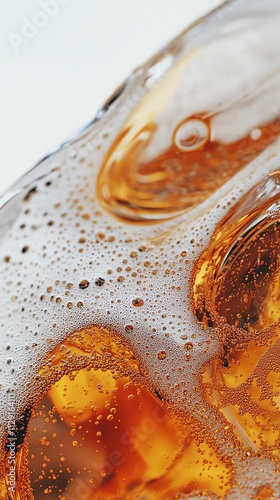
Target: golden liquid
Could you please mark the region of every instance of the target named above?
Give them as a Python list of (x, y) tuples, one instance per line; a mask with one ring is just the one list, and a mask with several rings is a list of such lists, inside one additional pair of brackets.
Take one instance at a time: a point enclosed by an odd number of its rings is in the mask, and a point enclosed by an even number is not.
[[(100, 201), (109, 212), (135, 222), (150, 221), (167, 218), (178, 215), (200, 204), (216, 190), (256, 157), (272, 143), (280, 132), (280, 119), (268, 125), (259, 128), (261, 136), (259, 140), (254, 140), (250, 135), (235, 143), (225, 144), (208, 140), (202, 146), (190, 151), (181, 151), (174, 143), (163, 153), (149, 161), (145, 160), (145, 151), (153, 137), (155, 126), (151, 124), (140, 130), (136, 130), (132, 140), (126, 143), (126, 137), (133, 132), (133, 126), (123, 130), (109, 151), (99, 174), (97, 189)], [(199, 118), (210, 131), (212, 120)], [(190, 122), (198, 117), (191, 117), (186, 121)]]
[[(256, 214), (253, 210), (240, 219), (238, 226), (231, 211), (227, 218), (214, 236), (211, 247), (201, 257), (195, 285), (195, 303), (198, 318), (224, 336), (224, 351), (220, 359), (207, 368), (203, 378), (207, 388), (207, 399), (218, 408), (235, 427), (235, 431), (240, 440), (254, 453), (262, 453), (279, 464), (280, 454), (279, 444), (280, 434), (279, 414), (280, 408), (279, 383), (280, 323), (280, 277), (279, 246), (280, 238), (278, 217), (273, 216), (262, 219), (256, 224)], [(237, 241), (228, 255), (224, 255), (226, 239), (231, 237)], [(258, 206), (259, 215), (267, 208)], [(269, 202), (273, 205), (274, 199)]]
[(196, 489), (204, 491), (210, 489), (221, 496), (228, 489), (231, 474), (205, 443), (197, 445), (181, 419), (149, 388), (143, 387), (138, 365), (132, 353), (116, 339), (112, 342), (112, 333), (101, 331), (95, 326), (72, 335), (49, 357), (41, 371), (42, 381), (54, 382), (44, 398), (34, 408), (27, 440), (17, 458), (19, 466), (27, 462), (30, 475), (29, 489), (26, 482), (21, 490), (22, 478), (18, 478), (18, 492), (21, 498), (29, 498), (33, 494), (35, 498), (85, 499), (106, 498), (173, 498), (178, 492), (189, 493)]

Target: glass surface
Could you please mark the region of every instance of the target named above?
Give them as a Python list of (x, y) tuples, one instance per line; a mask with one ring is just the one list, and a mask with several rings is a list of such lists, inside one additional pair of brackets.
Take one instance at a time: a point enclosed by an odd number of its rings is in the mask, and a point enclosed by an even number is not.
[(279, 88), (280, 5), (278, 1), (253, 1), (228, 2), (184, 32), (126, 80), (81, 133), (38, 164), (1, 199), (0, 295), (1, 355), (1, 475), (0, 498), (121, 499), (209, 498), (214, 499), (279, 499), (279, 308), (280, 269), (279, 260), (280, 141)]

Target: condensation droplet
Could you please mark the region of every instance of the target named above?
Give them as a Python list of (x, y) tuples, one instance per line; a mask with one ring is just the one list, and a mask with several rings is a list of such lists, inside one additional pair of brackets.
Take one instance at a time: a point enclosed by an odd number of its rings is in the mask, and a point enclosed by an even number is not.
[(159, 360), (163, 360), (165, 359), (167, 354), (166, 355), (166, 351), (162, 351), (164, 350), (160, 351), (159, 351), (157, 356)]

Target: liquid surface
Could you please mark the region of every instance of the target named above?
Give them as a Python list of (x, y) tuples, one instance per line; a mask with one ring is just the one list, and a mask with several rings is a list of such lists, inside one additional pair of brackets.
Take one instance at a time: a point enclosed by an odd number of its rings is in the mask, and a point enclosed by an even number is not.
[[(111, 336), (93, 327), (70, 337), (59, 347), (51, 358), (52, 374), (55, 366), (55, 372), (66, 371), (62, 362), (66, 352), (73, 357), (74, 366), (88, 365), (86, 367), (63, 377), (53, 386), (37, 410), (32, 422), (28, 444), (32, 486), (36, 498), (44, 498), (44, 494), (58, 498), (86, 498), (163, 498), (174, 495), (181, 490), (187, 493), (192, 492), (194, 483), (202, 489), (208, 489), (214, 481), (217, 493), (227, 490), (228, 474), (224, 465), (213, 455), (213, 451), (203, 444), (198, 448), (183, 423), (160, 399), (158, 395), (139, 385), (140, 372), (133, 355), (118, 342), (112, 343)], [(48, 363), (42, 371), (42, 377), (48, 377), (51, 368)], [(123, 373), (108, 370), (114, 364), (122, 367)], [(121, 357), (126, 360), (126, 366), (119, 361)]]
[[(236, 499), (278, 499), (280, 490), (279, 467), (279, 309), (280, 277), (279, 248), (280, 158), (279, 119), (269, 104), (279, 102), (278, 67), (278, 15), (263, 18), (251, 17), (224, 25), (214, 38), (178, 61), (151, 89), (145, 73), (137, 84), (142, 100), (124, 93), (123, 99), (132, 102), (124, 120), (122, 102), (67, 149), (69, 155), (55, 159), (48, 174), (29, 186), (15, 217), (2, 239), (0, 253), (2, 283), (1, 308), (1, 474), (0, 499), (52, 498), (89, 500), (95, 498), (181, 499), (185, 498)], [(215, 65), (209, 73), (208, 59)]]

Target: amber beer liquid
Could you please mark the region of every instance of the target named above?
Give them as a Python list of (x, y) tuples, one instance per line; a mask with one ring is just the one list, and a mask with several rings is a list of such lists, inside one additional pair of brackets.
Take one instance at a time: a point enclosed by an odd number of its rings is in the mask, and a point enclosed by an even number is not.
[(280, 399), (279, 358), (280, 268), (279, 253), (280, 157), (279, 82), (279, 7), (274, 1), (239, 4), (234, 11), (229, 4), (209, 16), (201, 31), (191, 28), (135, 74), (129, 84), (104, 106), (102, 117), (75, 140), (38, 166), (38, 173), (19, 183), (10, 199), (4, 198), (0, 212), (7, 222), (1, 231), (0, 261), (2, 284), (0, 296), (1, 356), (0, 499), (39, 499), (82, 500), (105, 499), (241, 499), (276, 500), (280, 498)]

